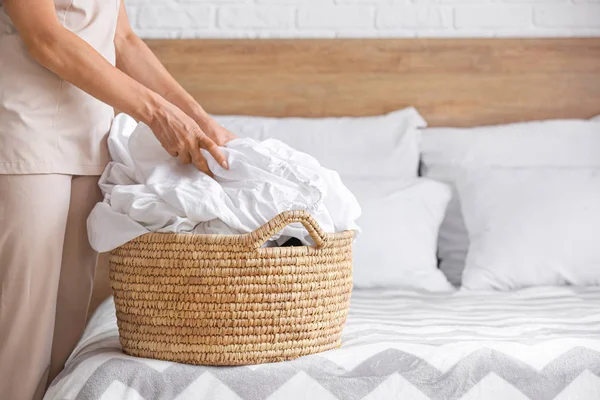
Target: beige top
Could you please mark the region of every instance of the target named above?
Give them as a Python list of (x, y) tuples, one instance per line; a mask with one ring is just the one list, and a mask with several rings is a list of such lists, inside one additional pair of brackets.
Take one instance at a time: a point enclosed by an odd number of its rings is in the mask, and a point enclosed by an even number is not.
[[(113, 109), (47, 70), (30, 57), (21, 39), (3, 8), (0, 1), (0, 174), (25, 174), (52, 173), (76, 175), (100, 175), (108, 161), (106, 140), (114, 115)], [(115, 64), (114, 40), (120, 0), (55, 0), (56, 13), (61, 24), (83, 39), (104, 56), (111, 64)]]

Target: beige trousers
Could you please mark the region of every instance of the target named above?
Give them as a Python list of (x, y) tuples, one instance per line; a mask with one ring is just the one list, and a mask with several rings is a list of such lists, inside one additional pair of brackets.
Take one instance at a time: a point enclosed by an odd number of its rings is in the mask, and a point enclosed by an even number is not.
[(102, 197), (97, 184), (98, 176), (42, 175), (0, 175), (0, 399), (27, 400), (42, 398), (47, 385), (60, 371), (85, 328), (97, 257), (87, 239), (86, 220), (93, 207)]

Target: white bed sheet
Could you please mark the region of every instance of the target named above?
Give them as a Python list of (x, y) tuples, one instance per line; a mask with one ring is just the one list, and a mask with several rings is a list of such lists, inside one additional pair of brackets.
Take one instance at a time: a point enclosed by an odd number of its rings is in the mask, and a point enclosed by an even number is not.
[(462, 399), (512, 399), (600, 399), (600, 288), (541, 287), (512, 292), (457, 292), (450, 294), (438, 294), (401, 290), (363, 290), (354, 292), (348, 321), (344, 331), (342, 348), (291, 362), (249, 367), (221, 368), (186, 366), (159, 361), (134, 358), (121, 354), (112, 298), (103, 303), (91, 320), (83, 337), (70, 359), (65, 370), (55, 381), (45, 399), (77, 399), (84, 400), (113, 399), (245, 399)]

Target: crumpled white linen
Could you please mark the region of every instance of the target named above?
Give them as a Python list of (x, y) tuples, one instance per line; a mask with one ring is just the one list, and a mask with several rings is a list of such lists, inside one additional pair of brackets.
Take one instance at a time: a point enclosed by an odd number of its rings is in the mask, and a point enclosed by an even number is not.
[[(247, 138), (236, 139), (221, 148), (229, 163), (229, 170), (223, 169), (206, 150), (202, 150), (215, 179), (205, 174), (192, 165), (183, 165), (164, 150), (149, 128), (142, 123), (138, 124), (129, 116), (121, 114), (115, 118), (108, 140), (109, 150), (113, 161), (109, 163), (99, 181), (99, 185), (104, 195), (104, 201), (96, 205), (88, 219), (88, 236), (93, 249), (104, 253), (148, 232), (167, 232), (213, 234), (240, 234), (253, 231), (283, 211), (292, 210), (308, 210), (325, 232), (337, 232), (348, 230), (360, 231), (356, 221), (362, 212), (356, 198), (342, 183), (338, 173), (324, 168), (312, 157), (291, 148), (278, 140), (270, 139), (261, 142)], [(280, 243), (294, 236), (309, 246), (313, 242), (301, 224), (292, 224), (272, 239)]]

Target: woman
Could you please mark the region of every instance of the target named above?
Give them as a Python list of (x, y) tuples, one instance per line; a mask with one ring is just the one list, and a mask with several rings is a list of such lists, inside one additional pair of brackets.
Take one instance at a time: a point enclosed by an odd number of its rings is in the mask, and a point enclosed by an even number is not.
[(106, 138), (113, 116), (114, 107), (149, 125), (165, 149), (184, 163), (193, 163), (200, 169), (208, 173), (207, 165), (199, 149), (204, 148), (227, 169), (227, 161), (218, 148), (235, 136), (214, 122), (202, 108), (168, 73), (144, 43), (131, 31), (122, 0), (4, 0), (0, 1), (0, 227), (0, 399), (25, 400), (41, 398), (47, 385), (60, 371), (84, 329), (97, 256), (88, 244), (86, 233), (86, 218), (96, 202), (102, 200), (96, 183), (108, 160)]

